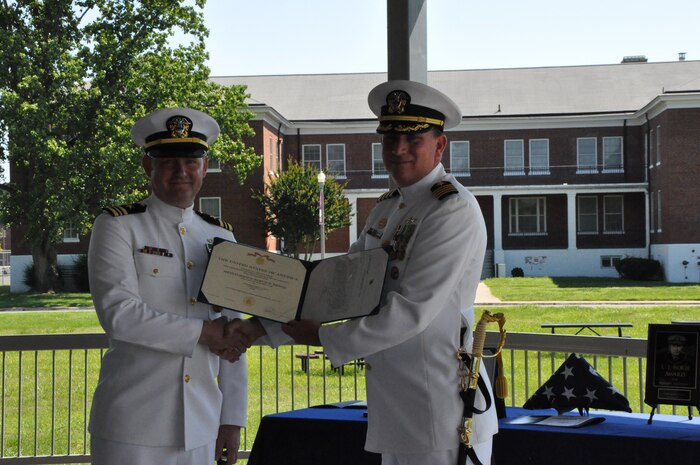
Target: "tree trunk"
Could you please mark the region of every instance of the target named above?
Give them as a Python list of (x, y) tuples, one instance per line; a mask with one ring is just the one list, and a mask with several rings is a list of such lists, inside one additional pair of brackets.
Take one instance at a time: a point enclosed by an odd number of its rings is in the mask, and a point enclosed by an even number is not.
[(60, 280), (58, 269), (56, 252), (54, 247), (46, 244), (31, 247), (34, 269), (34, 290), (40, 293), (53, 293), (59, 290)]

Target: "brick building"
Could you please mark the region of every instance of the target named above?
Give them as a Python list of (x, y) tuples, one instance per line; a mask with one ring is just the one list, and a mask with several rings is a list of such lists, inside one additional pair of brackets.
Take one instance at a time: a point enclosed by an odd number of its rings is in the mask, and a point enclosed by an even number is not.
[[(613, 265), (624, 256), (652, 257), (662, 262), (666, 279), (672, 282), (700, 282), (700, 216), (695, 202), (700, 194), (700, 61), (649, 63), (640, 59), (609, 65), (428, 72), (428, 83), (450, 96), (463, 109), (462, 124), (447, 132), (450, 144), (443, 158), (444, 166), (474, 193), (482, 208), (488, 228), (488, 246), (484, 275), (509, 275), (512, 268), (521, 267), (527, 276), (618, 276)], [(241, 188), (226, 171), (209, 173), (201, 194), (200, 207), (233, 223), (238, 241), (273, 249), (278, 246), (264, 234), (261, 208), (250, 196), (250, 189), (260, 190), (269, 175), (284, 167), (289, 156), (328, 171), (349, 182), (345, 193), (354, 208), (353, 224), (328, 236), (326, 253), (343, 253), (358, 234), (378, 196), (389, 188), (389, 180), (382, 166), (375, 118), (365, 102), (370, 89), (386, 79), (386, 73), (213, 77), (215, 83), (247, 85), (256, 136), (249, 142), (263, 158), (263, 166)], [(22, 250), (13, 246), (13, 264), (22, 258)], [(79, 238), (80, 247), (86, 247), (87, 238)]]

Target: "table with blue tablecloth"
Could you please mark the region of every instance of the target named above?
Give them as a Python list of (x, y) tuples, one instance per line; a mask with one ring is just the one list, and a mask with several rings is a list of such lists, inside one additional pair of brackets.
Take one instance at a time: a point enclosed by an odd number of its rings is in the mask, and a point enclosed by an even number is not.
[[(684, 416), (656, 415), (651, 425), (647, 424), (648, 415), (617, 412), (595, 412), (590, 415), (606, 418), (602, 423), (575, 428), (553, 427), (530, 424), (511, 424), (513, 419), (529, 415), (553, 415), (553, 410), (536, 411), (508, 407), (505, 416), (499, 422), (500, 433), (494, 437), (494, 460), (496, 465), (524, 464), (551, 465), (627, 464), (692, 465), (700, 464), (700, 419), (689, 420)], [(367, 452), (363, 449), (367, 426), (364, 408), (352, 408), (351, 401), (348, 406), (315, 407), (263, 416), (248, 462), (251, 465), (317, 465), (381, 464), (380, 455)]]
[(313, 464), (334, 465), (381, 465), (381, 455), (364, 451), (364, 446), (367, 428), (366, 408), (352, 408), (353, 402), (338, 404), (345, 407), (331, 406), (315, 407), (268, 415), (262, 418), (247, 465), (309, 465)]
[[(499, 433), (494, 440), (494, 458), (497, 465), (517, 464), (521, 465), (532, 464), (542, 465), (555, 464), (578, 465), (609, 464), (624, 465), (628, 464), (693, 465), (700, 463), (700, 419), (688, 420), (688, 416), (655, 415), (652, 424), (647, 423), (648, 415), (619, 412), (592, 412), (591, 416), (605, 418), (602, 423), (574, 428), (554, 427), (531, 424), (513, 424), (508, 422), (520, 417), (531, 415), (554, 415), (554, 410), (528, 410), (520, 408), (506, 408), (507, 416), (499, 421)], [(571, 411), (568, 415), (579, 415)]]

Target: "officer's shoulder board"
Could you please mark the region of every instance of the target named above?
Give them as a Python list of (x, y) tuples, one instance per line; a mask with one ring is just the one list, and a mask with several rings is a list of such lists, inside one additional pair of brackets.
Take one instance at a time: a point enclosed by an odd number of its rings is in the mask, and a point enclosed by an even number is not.
[(195, 210), (195, 213), (201, 217), (205, 221), (216, 226), (218, 226), (227, 230), (233, 232), (233, 226), (229, 223), (225, 222), (218, 218), (214, 216)]
[(141, 213), (145, 212), (147, 208), (147, 205), (140, 203), (134, 203), (130, 204), (124, 205), (106, 207), (102, 209), (109, 214), (114, 217), (125, 216), (125, 215)]
[(458, 189), (449, 181), (441, 181), (431, 186), (431, 191), (438, 200), (442, 200), (447, 197), (451, 195), (459, 193)]
[(383, 194), (377, 199), (377, 203), (381, 202), (390, 198), (391, 198), (395, 197), (399, 195), (399, 193), (398, 189), (393, 189)]

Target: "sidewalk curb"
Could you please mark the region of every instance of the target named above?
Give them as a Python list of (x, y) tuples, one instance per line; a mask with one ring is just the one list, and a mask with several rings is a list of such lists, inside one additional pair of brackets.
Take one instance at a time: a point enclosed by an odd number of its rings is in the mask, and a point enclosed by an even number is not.
[(89, 307), (85, 306), (75, 307), (16, 307), (0, 308), (0, 312), (19, 312), (42, 311), (76, 311), (89, 310), (94, 311), (96, 307), (92, 306)]

